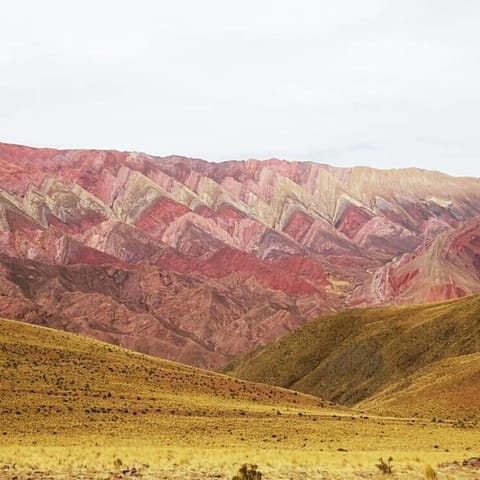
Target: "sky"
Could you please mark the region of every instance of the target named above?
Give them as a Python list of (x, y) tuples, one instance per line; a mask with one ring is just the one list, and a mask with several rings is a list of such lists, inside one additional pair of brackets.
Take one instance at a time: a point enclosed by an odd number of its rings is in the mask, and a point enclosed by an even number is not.
[(315, 161), (340, 166), (366, 165), (382, 168), (416, 167), (439, 170), (455, 175), (480, 176), (480, 2), (476, 0), (290, 0), (169, 0), (84, 0), (76, 3), (57, 0), (15, 0), (2, 4), (0, 33), (0, 142), (63, 148), (109, 148), (138, 151), (159, 155), (177, 154), (214, 160), (272, 158)]

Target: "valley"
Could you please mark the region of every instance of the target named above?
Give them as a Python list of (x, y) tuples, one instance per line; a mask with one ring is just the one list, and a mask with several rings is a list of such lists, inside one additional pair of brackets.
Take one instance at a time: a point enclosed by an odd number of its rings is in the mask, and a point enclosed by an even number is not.
[(0, 46), (0, 480), (480, 480), (480, 156), (478, 126), (480, 106), (480, 2), (314, 1), (88, 1), (76, 2), (20, 0), (1, 3)]
[(477, 470), (461, 466), (461, 460), (478, 453), (478, 424), (468, 421), (461, 425), (449, 420), (433, 422), (431, 418), (397, 418), (366, 414), (303, 394), (261, 384), (247, 382), (179, 364), (150, 357), (107, 344), (44, 328), (7, 320), (0, 320), (0, 426), (0, 478), (33, 479), (80, 478), (84, 479), (143, 478), (213, 478), (230, 479), (244, 463), (257, 463), (265, 478), (338, 479), (383, 478), (376, 466), (379, 457), (393, 457), (395, 479), (422, 479), (427, 464), (438, 470), (439, 478), (476, 478)]

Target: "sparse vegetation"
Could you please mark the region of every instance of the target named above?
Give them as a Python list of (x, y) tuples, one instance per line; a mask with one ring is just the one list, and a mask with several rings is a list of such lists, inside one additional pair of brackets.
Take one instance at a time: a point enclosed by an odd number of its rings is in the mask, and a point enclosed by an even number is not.
[[(459, 428), (449, 421), (435, 422), (418, 417), (413, 425), (410, 419), (388, 418), (362, 414), (324, 402), (321, 408), (319, 399), (260, 384), (255, 384), (134, 353), (126, 350), (72, 335), (20, 323), (0, 320), (0, 477), (4, 470), (21, 479), (34, 477), (30, 472), (52, 473), (52, 478), (74, 478), (71, 472), (76, 472), (80, 478), (114, 478), (118, 473), (128, 478), (133, 474), (146, 480), (162, 478), (189, 480), (200, 477), (231, 478), (231, 465), (260, 465), (263, 478), (288, 479), (294, 470), (298, 478), (344, 480), (357, 480), (370, 471), (378, 458), (391, 452), (395, 459), (394, 478), (422, 480), (425, 462), (433, 465), (467, 457), (466, 446), (478, 446), (480, 434), (476, 428)], [(474, 479), (475, 470), (466, 466), (464, 479)], [(434, 443), (442, 447), (434, 450)]]

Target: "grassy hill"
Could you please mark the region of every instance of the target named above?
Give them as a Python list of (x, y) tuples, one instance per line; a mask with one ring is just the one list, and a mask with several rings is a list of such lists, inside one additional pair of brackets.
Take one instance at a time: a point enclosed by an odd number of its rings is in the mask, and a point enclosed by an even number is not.
[[(253, 383), (150, 357), (107, 344), (36, 326), (0, 319), (0, 478), (33, 479), (81, 478), (85, 480), (98, 479), (129, 478), (141, 474), (144, 479), (172, 478), (190, 479), (207, 478), (230, 479), (243, 462), (257, 463), (267, 479), (305, 478), (358, 479), (377, 474), (376, 463), (379, 457), (394, 456), (397, 478), (421, 479), (426, 464), (435, 465), (471, 456), (479, 442), (478, 431), (471, 422), (460, 427), (452, 422), (433, 423), (429, 420), (367, 416), (306, 395), (266, 385)], [(475, 472), (456, 466), (442, 466), (439, 471), (461, 470), (462, 478), (474, 478)]]
[(351, 310), (323, 317), (254, 352), (239, 358), (224, 371), (240, 378), (281, 386), (324, 397), (339, 403), (388, 414), (415, 415), (446, 418), (480, 418), (480, 308), (480, 295), (443, 303), (403, 307), (397, 306)]
[(441, 360), (425, 367), (405, 379), (393, 383), (379, 393), (357, 404), (357, 408), (364, 409), (382, 414), (389, 414), (393, 412), (398, 415), (406, 416), (413, 415), (427, 415), (432, 419), (455, 418), (460, 420), (460, 424), (466, 420), (478, 420), (480, 404), (480, 352)]
[(1, 412), (8, 421), (1, 424), (7, 435), (13, 426), (17, 438), (52, 434), (59, 435), (77, 430), (83, 434), (101, 432), (106, 428), (125, 434), (141, 430), (147, 433), (157, 427), (157, 420), (166, 416), (173, 417), (233, 415), (248, 411), (253, 414), (265, 408), (276, 413), (276, 408), (309, 408), (328, 404), (316, 398), (265, 385), (251, 383), (184, 365), (143, 355), (119, 347), (51, 329), (0, 319), (0, 372)]

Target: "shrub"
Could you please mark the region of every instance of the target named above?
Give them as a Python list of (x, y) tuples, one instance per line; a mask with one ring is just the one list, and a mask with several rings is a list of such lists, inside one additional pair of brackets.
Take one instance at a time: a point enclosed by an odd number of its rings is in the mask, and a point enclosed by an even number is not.
[(384, 462), (383, 458), (380, 458), (378, 464), (376, 464), (377, 468), (385, 474), (392, 474), (392, 472), (393, 468), (391, 463), (394, 459), (390, 456), (387, 461), (387, 463)]
[(231, 480), (262, 480), (262, 473), (258, 469), (258, 465), (244, 464), (238, 471), (238, 473)]

